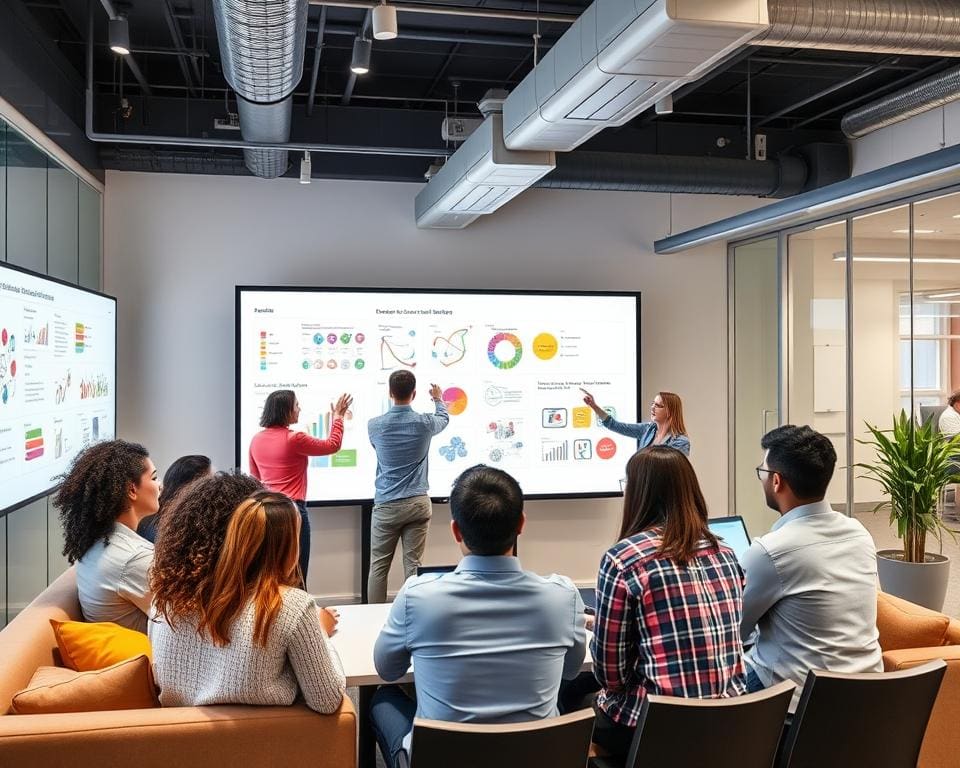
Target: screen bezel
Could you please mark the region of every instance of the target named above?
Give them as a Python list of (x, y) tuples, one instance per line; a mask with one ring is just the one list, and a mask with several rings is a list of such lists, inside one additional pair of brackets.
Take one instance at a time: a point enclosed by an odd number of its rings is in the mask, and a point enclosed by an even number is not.
[[(0, 271), (7, 269), (44, 281), (110, 300), (114, 306), (114, 380), (115, 384), (113, 400), (114, 404), (113, 414), (114, 434), (117, 435), (117, 408), (118, 396), (117, 389), (119, 385), (118, 372), (118, 323), (117, 298), (103, 292), (77, 285), (71, 282), (4, 261), (0, 261)], [(1, 518), (53, 493), (62, 483), (55, 483), (42, 492), (4, 508), (0, 508), (0, 518)]]
[[(240, 432), (241, 411), (240, 402), (241, 392), (239, 364), (241, 349), (240, 326), (241, 295), (245, 293), (283, 292), (306, 293), (352, 293), (427, 294), (514, 296), (623, 297), (635, 299), (636, 333), (636, 369), (637, 391), (636, 414), (641, 414), (641, 390), (640, 383), (641, 359), (641, 291), (561, 291), (539, 290), (497, 290), (430, 288), (417, 289), (405, 288), (370, 287), (305, 287), (285, 285), (235, 285), (235, 343), (234, 350), (235, 396), (234, 428), (235, 444), (235, 467), (242, 467), (241, 456)], [(555, 494), (524, 494), (524, 500), (586, 499), (623, 497), (622, 491)], [(367, 498), (307, 502), (308, 507), (331, 507), (354, 506), (372, 503), (372, 496)], [(449, 496), (435, 496), (430, 499), (435, 503), (447, 503)]]

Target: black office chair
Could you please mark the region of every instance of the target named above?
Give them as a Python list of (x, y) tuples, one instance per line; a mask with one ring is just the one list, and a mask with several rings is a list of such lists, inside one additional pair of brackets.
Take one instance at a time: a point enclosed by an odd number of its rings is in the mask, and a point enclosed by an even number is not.
[(809, 671), (793, 722), (786, 734), (777, 768), (849, 768), (854, 765), (872, 768), (915, 768), (929, 717), (947, 666), (941, 658), (911, 669), (889, 673), (845, 674)]
[(410, 757), (410, 768), (531, 768), (538, 766), (548, 766), (552, 768), (584, 768), (590, 746), (595, 716), (593, 710), (584, 710), (557, 717), (529, 722), (494, 725), (451, 723), (418, 718), (414, 720)]
[(609, 756), (590, 759), (589, 768), (659, 768), (663, 766), (725, 768), (770, 768), (774, 762), (789, 704), (795, 690), (793, 682), (784, 682), (757, 693), (723, 699), (696, 699), (648, 695), (642, 705), (636, 731), (626, 762), (622, 763)]

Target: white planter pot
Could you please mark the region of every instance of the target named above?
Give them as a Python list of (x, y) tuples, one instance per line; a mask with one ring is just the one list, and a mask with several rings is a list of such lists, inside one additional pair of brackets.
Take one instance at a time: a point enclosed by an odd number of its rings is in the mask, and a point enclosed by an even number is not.
[(942, 611), (947, 589), (950, 566), (950, 559), (943, 555), (927, 553), (925, 563), (909, 563), (902, 560), (903, 550), (881, 550), (877, 552), (878, 574), (882, 591), (936, 611)]

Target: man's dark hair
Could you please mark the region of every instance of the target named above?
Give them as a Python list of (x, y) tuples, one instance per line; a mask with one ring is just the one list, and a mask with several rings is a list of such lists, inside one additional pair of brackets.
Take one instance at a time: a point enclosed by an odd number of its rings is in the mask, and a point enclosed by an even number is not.
[(960, 390), (955, 390), (950, 396), (948, 400), (948, 405), (951, 407), (955, 406), (958, 401), (960, 401)]
[(416, 386), (416, 377), (408, 370), (402, 369), (393, 372), (389, 378), (389, 390), (394, 399), (406, 401), (412, 397)]
[(502, 470), (482, 465), (477, 465), (464, 471), (455, 481), (450, 498), (451, 515), (461, 531), (464, 542), (471, 553), (478, 555), (500, 555), (507, 551), (515, 544), (523, 508), (523, 496), (520, 486), (512, 476)]
[(294, 406), (296, 401), (296, 394), (291, 390), (277, 390), (270, 393), (266, 399), (260, 421), (260, 426), (266, 428), (278, 426), (283, 427), (289, 426), (293, 417)]
[(807, 426), (783, 425), (768, 432), (761, 440), (761, 446), (768, 451), (766, 462), (769, 469), (780, 474), (799, 499), (803, 500), (822, 499), (832, 478), (836, 462), (836, 453), (830, 439)]

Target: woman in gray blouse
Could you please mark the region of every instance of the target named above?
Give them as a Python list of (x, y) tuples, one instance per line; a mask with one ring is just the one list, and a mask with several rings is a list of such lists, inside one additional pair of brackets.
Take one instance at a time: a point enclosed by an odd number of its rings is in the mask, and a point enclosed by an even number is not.
[[(301, 583), (298, 564), (300, 515), (290, 498), (275, 492), (259, 491), (239, 503), (229, 519), (220, 551), (198, 567), (209, 574), (200, 590), (205, 598), (199, 601), (184, 592), (176, 577), (180, 564), (166, 561), (179, 547), (168, 547), (167, 536), (160, 539), (152, 581), (157, 616), (147, 629), (152, 645), (156, 678), (161, 689), (160, 700), (164, 706), (190, 706), (219, 704), (290, 705), (301, 695), (310, 709), (329, 714), (340, 706), (345, 689), (345, 680), (340, 661), (321, 623), (321, 614), (310, 595), (297, 587)], [(164, 530), (176, 531), (177, 507), (169, 520), (163, 520)]]
[(672, 392), (664, 391), (658, 392), (651, 405), (650, 412), (650, 421), (633, 424), (618, 421), (596, 403), (595, 399), (588, 391), (581, 389), (584, 394), (583, 402), (594, 411), (599, 422), (605, 427), (617, 433), (637, 439), (637, 450), (653, 445), (665, 445), (679, 451), (688, 456), (690, 452), (690, 441), (686, 433), (682, 410), (682, 402), (679, 396)]
[(70, 563), (75, 563), (79, 601), (85, 620), (95, 622), (112, 622), (145, 633), (151, 598), (147, 575), (155, 554), (153, 545), (135, 532), (143, 517), (157, 513), (160, 488), (155, 467), (143, 445), (120, 440), (112, 440), (92, 444), (76, 456), (54, 500), (63, 527), (65, 555)]

